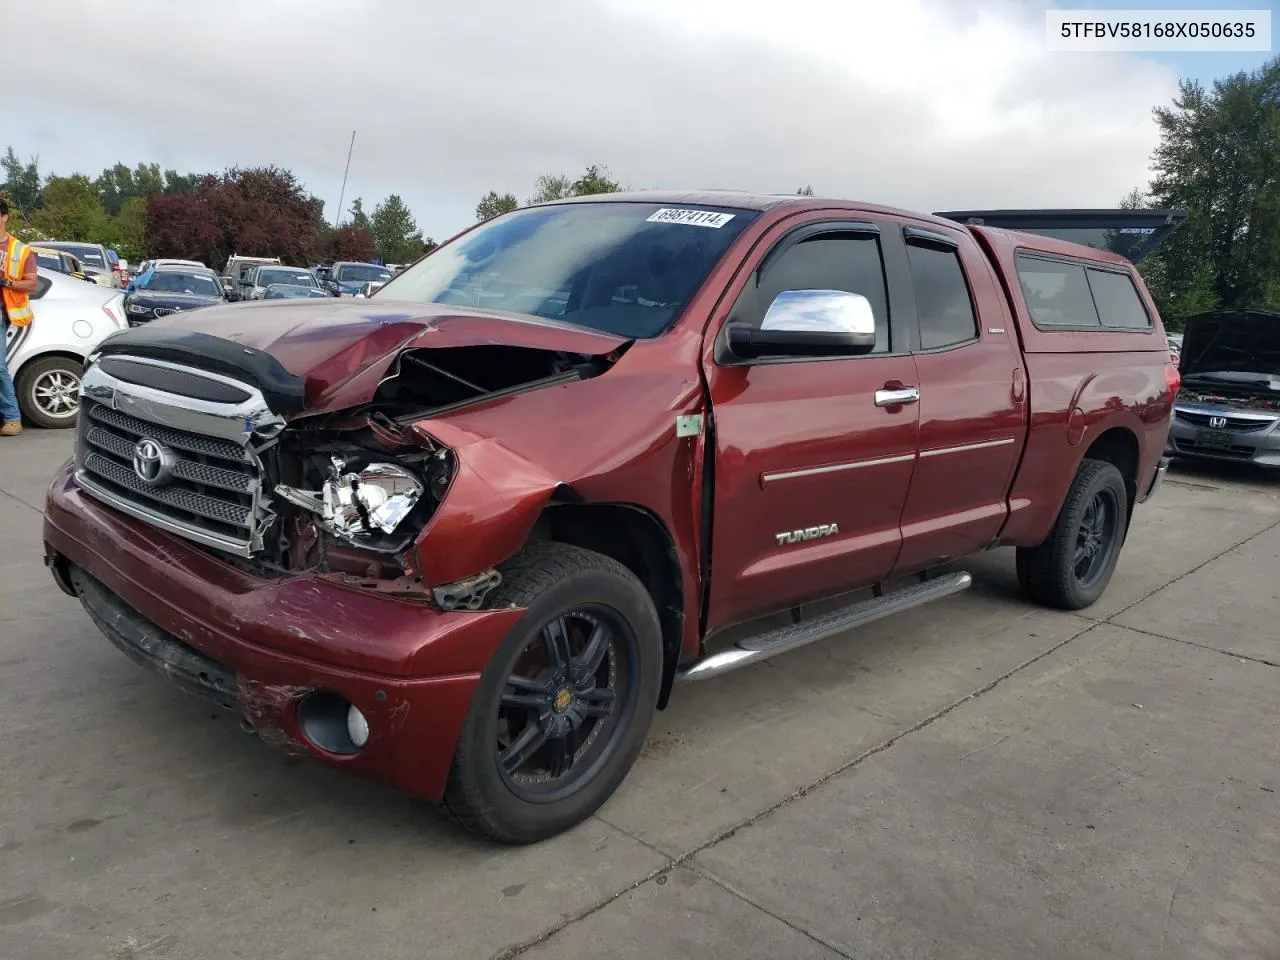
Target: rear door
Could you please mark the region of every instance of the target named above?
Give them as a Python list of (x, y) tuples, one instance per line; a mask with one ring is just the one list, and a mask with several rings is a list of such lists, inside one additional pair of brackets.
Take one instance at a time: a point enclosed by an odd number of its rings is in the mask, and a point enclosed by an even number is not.
[(1029, 401), (1026, 375), (1011, 311), (993, 268), (966, 231), (942, 226), (901, 223), (901, 256), (889, 258), (888, 269), (905, 271), (918, 327), (916, 361), (920, 394), (920, 451), (902, 517), (903, 546), (893, 573), (904, 574), (982, 550), (995, 539), (1008, 514), (1007, 496), (1025, 441)]
[[(908, 330), (890, 309), (879, 223), (814, 214), (776, 227), (757, 247), (745, 276), (741, 274), (715, 316), (709, 332), (719, 332), (703, 360), (713, 411), (709, 441), (714, 443), (714, 498), (710, 560), (712, 572), (707, 631), (884, 579), (895, 564), (901, 544), (900, 517), (914, 468), (919, 422), (915, 403), (881, 404), (885, 390), (914, 388), (916, 375)], [(778, 292), (805, 289), (833, 289), (862, 294), (870, 300), (877, 321), (878, 344), (872, 353), (858, 357), (764, 359), (737, 363), (723, 351), (723, 327), (729, 321), (759, 324)]]

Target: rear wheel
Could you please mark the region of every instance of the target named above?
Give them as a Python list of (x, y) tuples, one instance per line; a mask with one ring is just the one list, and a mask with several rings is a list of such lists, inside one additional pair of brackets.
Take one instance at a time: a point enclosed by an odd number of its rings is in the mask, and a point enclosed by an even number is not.
[(1016, 562), (1019, 583), (1032, 599), (1044, 605), (1069, 610), (1078, 610), (1089, 606), (1101, 596), (1110, 582), (1127, 532), (1128, 496), (1123, 477), (1112, 463), (1086, 459), (1078, 471), (1050, 535), (1042, 544), (1032, 548), (1018, 548)]
[(586, 819), (607, 800), (627, 774), (642, 746), (655, 709), (660, 680), (662, 651), (659, 622), (650, 594), (631, 572), (611, 558), (566, 544), (544, 543), (529, 547), (503, 568), (503, 584), (491, 595), (489, 607), (522, 606), (528, 610), (500, 646), (483, 673), (458, 744), (444, 801), (445, 809), (467, 827), (508, 843), (528, 843), (554, 835)]
[(79, 390), (83, 367), (78, 361), (63, 357), (47, 357), (25, 364), (15, 379), (15, 389), (22, 414), (34, 425), (47, 429), (69, 428), (76, 423), (79, 404)]

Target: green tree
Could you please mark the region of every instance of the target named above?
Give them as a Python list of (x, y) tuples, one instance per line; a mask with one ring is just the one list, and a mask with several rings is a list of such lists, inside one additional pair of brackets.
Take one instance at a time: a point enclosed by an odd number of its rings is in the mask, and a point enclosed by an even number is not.
[(370, 219), (363, 209), (363, 203), (362, 198), (356, 197), (352, 202), (349, 212), (351, 218), (350, 222), (352, 226), (359, 230), (368, 232), (371, 231), (371, 226)]
[(103, 206), (93, 182), (83, 175), (76, 174), (66, 177), (51, 176), (42, 191), (40, 208), (31, 219), (32, 228), (46, 239), (57, 239), (109, 244), (114, 242), (112, 223)]
[(574, 183), (566, 176), (562, 175), (542, 174), (535, 182), (535, 193), (526, 201), (530, 205), (550, 202), (572, 196)]
[(404, 263), (420, 255), (425, 247), (423, 237), (410, 212), (398, 195), (392, 194), (376, 207), (373, 214), (369, 219), (369, 228), (374, 240), (377, 255), (386, 263)]
[(592, 165), (587, 167), (583, 174), (570, 185), (571, 195), (580, 196), (620, 192), (621, 188), (620, 184), (611, 177), (607, 168), (599, 165)]
[(517, 209), (519, 204), (515, 196), (509, 193), (499, 195), (496, 191), (492, 190), (478, 202), (475, 213), (477, 221), (483, 221)]
[(148, 251), (146, 234), (147, 214), (147, 197), (135, 196), (124, 201), (118, 214), (113, 219), (113, 231), (115, 238), (115, 248), (120, 256), (134, 263), (138, 263), (145, 258)]
[(1239, 73), (1214, 83), (1208, 91), (1196, 81), (1183, 81), (1172, 105), (1154, 109), (1161, 139), (1154, 156), (1155, 177), (1150, 189), (1154, 205), (1185, 208), (1189, 214), (1186, 223), (1166, 240), (1154, 255), (1166, 283), (1161, 312), (1180, 319), (1210, 307), (1280, 307), (1280, 135), (1280, 57), (1251, 73)]
[(3, 192), (17, 209), (30, 217), (40, 205), (41, 193), (41, 178), (38, 171), (38, 158), (32, 157), (25, 165), (20, 161), (11, 145), (4, 156), (0, 161), (0, 168), (4, 175)]
[(797, 190), (795, 194), (802, 196), (814, 196), (814, 191), (811, 185), (805, 185)]

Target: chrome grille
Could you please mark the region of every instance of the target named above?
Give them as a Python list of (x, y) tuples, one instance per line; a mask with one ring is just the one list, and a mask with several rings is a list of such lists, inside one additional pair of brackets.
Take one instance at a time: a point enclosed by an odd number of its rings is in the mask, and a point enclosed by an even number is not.
[(153, 309), (154, 316), (158, 318), (172, 314), (178, 311), (174, 308), (170, 308), (158, 307)]
[(176, 369), (207, 379), (233, 384), (250, 392), (249, 401), (227, 404), (176, 395), (143, 384), (121, 381), (94, 364), (84, 373), (77, 442), (77, 482), (88, 494), (130, 515), (203, 544), (247, 558), (261, 548), (263, 535), (273, 517), (262, 489), (262, 470), (258, 453), (280, 430), (284, 422), (268, 410), (260, 393), (243, 383), (215, 374), (163, 362), (130, 357), (133, 362)]
[(1222, 419), (1226, 421), (1224, 426), (1218, 429), (1227, 429), (1239, 432), (1262, 432), (1273, 426), (1279, 417), (1264, 415), (1245, 415), (1223, 412), (1211, 413), (1175, 408), (1175, 415), (1179, 420), (1198, 427), (1210, 428), (1214, 419)]

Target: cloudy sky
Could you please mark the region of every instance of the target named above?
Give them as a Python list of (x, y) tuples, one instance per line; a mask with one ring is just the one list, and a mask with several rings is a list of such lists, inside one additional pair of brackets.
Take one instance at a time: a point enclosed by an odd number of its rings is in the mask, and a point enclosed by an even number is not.
[[(1017, 0), (273, 0), (64, 0), (57, 4), (22, 4), (23, 31), (6, 30), (5, 75), (31, 80), (20, 98), (6, 96), (2, 134), (23, 158), (38, 154), (42, 173), (96, 172), (116, 162), (152, 161), (183, 171), (274, 164), (293, 169), (334, 215), (352, 130), (358, 130), (346, 197), (363, 196), (367, 210), (390, 191), (404, 196), (426, 234), (441, 239), (470, 224), (477, 199), (490, 188), (528, 198), (538, 173), (576, 173), (599, 162), (630, 188), (739, 188), (776, 192), (812, 184), (817, 192), (927, 210), (1009, 206), (1107, 206), (1146, 181), (1156, 134), (1150, 109), (1172, 99), (1180, 75), (1204, 79), (1260, 65), (1269, 55), (1046, 53), (1044, 2)], [(1270, 8), (1277, 0), (1073, 2), (1057, 7)]]

